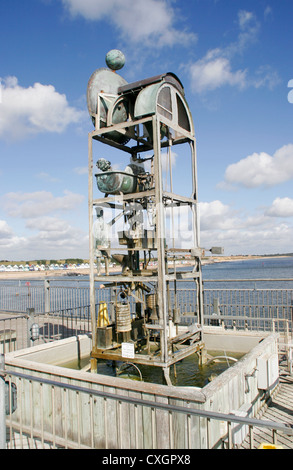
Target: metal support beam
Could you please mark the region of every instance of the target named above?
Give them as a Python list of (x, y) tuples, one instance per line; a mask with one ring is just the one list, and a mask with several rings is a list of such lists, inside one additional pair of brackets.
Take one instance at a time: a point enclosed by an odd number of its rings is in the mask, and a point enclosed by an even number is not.
[[(0, 376), (0, 449), (6, 449), (6, 410), (5, 395), (6, 389), (4, 376)], [(4, 371), (5, 363), (5, 358), (4, 354), (0, 354), (0, 372)]]
[[(89, 228), (89, 242), (90, 264), (90, 308), (91, 318), (92, 340), (92, 347), (96, 347), (96, 327), (97, 323), (96, 320), (95, 297), (94, 273), (95, 263), (94, 249), (93, 230), (93, 180), (92, 176), (93, 168), (92, 141), (92, 134), (90, 133), (88, 137), (88, 206)], [(92, 368), (95, 369), (95, 367), (92, 363)]]
[(166, 363), (168, 359), (167, 336), (167, 327), (168, 323), (166, 302), (165, 257), (165, 234), (164, 211), (162, 195), (163, 196), (161, 156), (160, 137), (160, 122), (155, 114), (152, 121), (153, 125), (154, 166), (155, 178), (155, 192), (156, 214), (156, 225), (158, 268), (158, 285), (157, 294), (158, 298), (159, 320), (164, 329), (161, 332), (161, 340), (160, 344), (161, 348), (161, 356), (162, 362)]

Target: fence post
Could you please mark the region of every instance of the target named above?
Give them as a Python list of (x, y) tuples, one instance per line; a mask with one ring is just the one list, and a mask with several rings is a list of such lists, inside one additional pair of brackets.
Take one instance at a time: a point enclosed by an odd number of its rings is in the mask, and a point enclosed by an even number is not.
[(49, 313), (50, 311), (50, 281), (49, 279), (45, 279), (44, 283), (45, 297), (45, 313)]
[(26, 310), (28, 316), (27, 321), (27, 347), (31, 347), (32, 346), (31, 329), (31, 328), (34, 323), (34, 315), (35, 311), (34, 308), (27, 308), (27, 312)]
[(6, 449), (6, 413), (5, 392), (6, 388), (3, 373), (5, 365), (5, 358), (4, 354), (0, 354), (0, 388), (0, 449)]

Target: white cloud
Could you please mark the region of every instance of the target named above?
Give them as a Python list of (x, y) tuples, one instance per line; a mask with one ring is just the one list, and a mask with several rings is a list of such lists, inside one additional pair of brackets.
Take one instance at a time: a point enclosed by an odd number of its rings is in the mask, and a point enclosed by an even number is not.
[(241, 29), (245, 29), (246, 25), (251, 22), (254, 17), (253, 13), (244, 10), (240, 10), (238, 13), (238, 18)]
[(286, 224), (281, 224), (272, 226), (270, 228), (264, 229), (262, 227), (256, 228), (252, 227), (240, 230), (236, 229), (223, 232), (214, 232), (210, 233), (206, 232), (202, 235), (202, 240), (210, 242), (205, 245), (216, 246), (224, 246), (225, 254), (264, 254), (287, 253), (292, 251), (292, 246), (293, 228)]
[(258, 21), (253, 13), (242, 9), (238, 13), (238, 21), (239, 33), (235, 42), (232, 42), (225, 47), (212, 49), (207, 52), (205, 56), (193, 63), (188, 65), (192, 90), (196, 93), (200, 93), (217, 89), (224, 86), (232, 86), (241, 89), (251, 86), (257, 88), (265, 86), (272, 90), (280, 81), (278, 74), (270, 67), (266, 65), (259, 67), (255, 74), (250, 77), (247, 68), (234, 70), (232, 61), (235, 56), (242, 56), (248, 47), (257, 41), (260, 29)]
[(281, 83), (281, 80), (278, 74), (275, 70), (273, 70), (271, 66), (267, 65), (265, 66), (260, 66), (257, 71), (256, 69), (255, 75), (251, 80), (250, 84), (253, 86), (257, 89), (262, 87), (266, 87), (270, 90), (271, 90), (280, 83)]
[[(231, 207), (218, 200), (210, 202), (199, 202), (198, 207), (200, 238), (202, 240), (201, 247), (207, 249), (214, 245), (222, 236), (224, 241), (226, 235), (231, 232), (236, 233), (241, 230), (245, 229), (245, 219), (241, 218)], [(190, 208), (185, 206), (180, 208), (175, 207), (171, 213), (171, 207), (166, 210), (167, 219), (166, 226), (167, 244), (171, 246), (173, 234), (178, 247), (189, 247), (193, 245), (195, 237), (194, 237), (192, 221), (193, 220)], [(173, 220), (174, 224), (171, 223), (171, 216), (173, 212)]]
[(200, 226), (201, 230), (208, 230), (219, 229), (219, 228), (223, 229), (229, 223), (231, 216), (231, 211), (230, 207), (224, 204), (220, 200), (216, 200), (211, 202), (202, 202), (199, 204), (200, 212)]
[(12, 229), (8, 226), (7, 222), (3, 220), (0, 220), (0, 242), (5, 239), (10, 239), (13, 235)]
[(52, 85), (43, 85), (37, 82), (32, 86), (25, 88), (20, 86), (16, 77), (7, 77), (1, 80), (2, 86), (2, 100), (0, 108), (0, 138), (11, 139), (16, 140), (34, 134), (42, 132), (51, 132), (62, 133), (70, 124), (80, 122), (84, 113), (69, 105), (64, 94), (59, 94)]
[(240, 10), (238, 13), (238, 21), (240, 30), (237, 41), (236, 45), (241, 52), (249, 45), (253, 43), (257, 40), (258, 34), (259, 34), (260, 26), (254, 14), (245, 10)]
[(265, 213), (267, 215), (273, 217), (293, 217), (293, 199), (291, 198), (286, 197), (282, 198), (278, 197), (273, 202), (271, 206)]
[(73, 193), (69, 191), (64, 191), (64, 196), (58, 197), (54, 197), (51, 192), (43, 191), (39, 191), (32, 193), (26, 193), (14, 192), (8, 193), (2, 197), (2, 206), (3, 208), (9, 216), (28, 219), (46, 215), (58, 211), (71, 211), (75, 209), (85, 200), (83, 195)]
[[(236, 211), (230, 206), (218, 200), (200, 203), (200, 246), (208, 250), (213, 246), (223, 246), (226, 254), (240, 254), (284, 253), (292, 251), (293, 226), (291, 222), (279, 222), (278, 216), (293, 216), (293, 200), (288, 198), (274, 200), (270, 208), (261, 213), (260, 210), (247, 216), (246, 212)], [(61, 218), (52, 211), (52, 214), (46, 215), (39, 213), (39, 215), (26, 213), (25, 229), (18, 237), (5, 220), (0, 221), (0, 245), (6, 259), (39, 259), (43, 258), (52, 259), (67, 257), (88, 257), (88, 229), (86, 224), (77, 223), (77, 219), (67, 220)], [(175, 238), (184, 246), (190, 247), (193, 243), (190, 209), (185, 207), (179, 214), (179, 208), (174, 208), (175, 224)], [(172, 235), (172, 228), (169, 221), (166, 226), (169, 239)], [(105, 219), (110, 221), (109, 213)]]
[(267, 6), (264, 11), (264, 18), (267, 19), (272, 17), (273, 13), (273, 11), (271, 7), (269, 6)]
[(26, 233), (22, 236), (16, 236), (8, 225), (6, 221), (0, 221), (0, 243), (2, 258), (13, 260), (44, 259), (56, 259), (70, 257), (77, 257), (88, 258), (88, 232), (77, 227), (65, 220), (60, 219), (57, 217), (50, 217), (46, 216), (31, 219), (26, 222), (26, 229), (33, 231), (32, 235)]
[(45, 217), (38, 217), (30, 219), (27, 220), (26, 224), (26, 228), (30, 229), (31, 230), (37, 230), (41, 232), (47, 232), (45, 233), (55, 232), (61, 232), (66, 231), (68, 226), (68, 222), (61, 219), (57, 217), (47, 216), (43, 216)]
[[(169, 173), (170, 169), (170, 164), (172, 168), (176, 166), (176, 165), (178, 154), (173, 151), (171, 151), (169, 155), (169, 152), (163, 152), (161, 153), (161, 157), (162, 171), (165, 172)], [(144, 166), (147, 167), (147, 165)]]
[(227, 167), (225, 174), (225, 183), (229, 185), (238, 185), (250, 188), (265, 186), (273, 186), (289, 180), (293, 178), (293, 144), (288, 144), (277, 150), (272, 156), (264, 152), (258, 153), (254, 153)]
[(240, 70), (233, 72), (231, 69), (231, 64), (228, 58), (221, 56), (221, 52), (220, 49), (215, 49), (208, 52), (204, 58), (199, 60), (190, 66), (190, 71), (191, 85), (193, 92), (199, 93), (208, 90), (213, 90), (225, 85), (236, 86), (240, 88), (244, 87), (246, 83), (246, 70)]
[[(218, 200), (216, 201), (200, 203), (201, 246), (208, 249), (212, 246), (223, 246), (226, 255), (233, 254), (267, 254), (292, 252), (293, 225), (289, 223), (278, 222), (277, 213), (269, 213), (269, 210), (248, 215), (244, 212), (235, 212), (232, 207), (224, 204)], [(283, 212), (287, 206), (286, 215), (293, 215), (293, 200), (288, 201), (286, 197), (284, 201), (274, 201), (272, 208), (276, 209), (278, 205), (283, 206)]]
[(4, 259), (9, 259), (9, 256), (7, 256), (7, 251), (11, 248), (18, 247), (24, 244), (25, 242), (25, 238), (23, 237), (19, 237), (15, 235), (12, 229), (5, 220), (0, 220), (0, 238), (1, 258)]
[(69, 248), (84, 246), (88, 239), (88, 234), (86, 230), (82, 230), (72, 225), (67, 221), (56, 217), (38, 217), (40, 218), (30, 220), (26, 223), (26, 227), (37, 232), (36, 234), (28, 238), (30, 243), (34, 242), (37, 246), (42, 247), (44, 251), (49, 247), (52, 248), (65, 247)]
[(62, 0), (63, 4), (73, 17), (80, 15), (88, 20), (95, 21), (106, 20), (113, 24), (120, 32), (123, 39), (127, 39), (128, 42), (138, 42), (144, 41), (143, 45), (170, 46), (177, 44), (188, 44), (197, 37), (194, 34), (189, 32), (179, 30), (174, 26), (176, 17), (174, 10), (168, 0), (122, 0)]
[[(42, 191), (30, 193), (12, 192), (4, 195), (1, 199), (2, 208), (10, 218), (11, 225), (17, 224), (16, 235), (5, 220), (0, 222), (0, 245), (6, 259), (19, 259), (58, 258), (78, 256), (88, 258), (88, 233), (87, 218), (79, 220), (80, 214), (80, 208), (85, 199), (83, 195), (65, 191), (61, 197), (55, 197), (50, 192)], [(60, 218), (59, 213), (66, 215), (66, 219)], [(22, 227), (20, 219), (25, 219), (25, 223)]]

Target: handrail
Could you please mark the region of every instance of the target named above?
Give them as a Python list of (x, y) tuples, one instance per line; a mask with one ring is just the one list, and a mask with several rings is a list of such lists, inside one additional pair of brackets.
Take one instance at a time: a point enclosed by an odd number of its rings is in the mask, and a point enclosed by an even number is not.
[(250, 426), (269, 428), (274, 431), (281, 431), (288, 435), (293, 435), (293, 426), (288, 425), (271, 421), (257, 419), (238, 416), (232, 414), (228, 414), (204, 410), (187, 408), (182, 406), (174, 405), (146, 400), (134, 397), (116, 394), (65, 383), (21, 373), (16, 371), (6, 370), (0, 370), (0, 375), (8, 375), (41, 383), (64, 389), (68, 389), (79, 392), (87, 393), (92, 395), (115, 400), (121, 402), (126, 402), (134, 405), (138, 405), (165, 410), (169, 412), (173, 411), (189, 415), (193, 415), (204, 418), (237, 423), (241, 423)]

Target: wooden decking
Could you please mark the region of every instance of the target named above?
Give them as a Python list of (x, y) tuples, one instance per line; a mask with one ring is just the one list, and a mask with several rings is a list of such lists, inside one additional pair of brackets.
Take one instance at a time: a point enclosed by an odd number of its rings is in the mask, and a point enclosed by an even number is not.
[[(261, 415), (257, 417), (262, 420), (278, 422), (293, 427), (293, 377), (288, 372), (286, 363), (281, 361), (280, 366), (280, 383), (277, 391), (265, 407)], [(262, 427), (263, 428), (254, 428), (254, 443), (253, 448), (258, 449), (262, 443), (276, 445), (274, 446), (279, 446), (283, 449), (293, 449), (293, 436), (289, 436), (278, 432), (277, 437), (277, 442), (273, 443), (273, 435), (272, 431)], [(246, 449), (250, 448), (250, 440), (248, 435), (241, 446), (242, 449)]]

